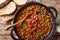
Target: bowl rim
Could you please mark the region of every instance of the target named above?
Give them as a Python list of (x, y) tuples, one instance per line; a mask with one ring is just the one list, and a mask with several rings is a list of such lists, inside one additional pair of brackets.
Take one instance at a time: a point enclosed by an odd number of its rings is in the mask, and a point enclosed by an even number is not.
[[(32, 1), (31, 2), (27, 2), (26, 4), (22, 6), (15, 12), (15, 16), (13, 20), (13, 24), (14, 22), (17, 17), (16, 16), (24, 7), (34, 4), (38, 4), (44, 7), (51, 13), (52, 17), (53, 21), (53, 25), (52, 29), (50, 33), (44, 40), (49, 40), (54, 34), (55, 26), (55, 22), (53, 14), (52, 13), (54, 13), (50, 11), (49, 7), (48, 7), (45, 5), (41, 3)], [(15, 27), (13, 27), (14, 30), (19, 39), (21, 39), (21, 37), (19, 36), (17, 31)]]

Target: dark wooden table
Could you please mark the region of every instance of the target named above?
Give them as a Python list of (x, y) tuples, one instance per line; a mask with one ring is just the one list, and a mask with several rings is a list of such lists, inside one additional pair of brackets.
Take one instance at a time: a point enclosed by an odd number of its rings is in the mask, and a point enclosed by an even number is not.
[[(6, 26), (11, 24), (11, 22), (5, 23), (4, 22), (2, 23), (0, 22), (0, 40), (13, 40), (10, 35), (10, 32), (11, 30), (8, 31), (5, 31), (5, 28)], [(58, 11), (58, 15), (60, 15), (60, 0), (40, 0), (41, 3), (45, 4), (45, 5), (47, 5), (47, 6), (52, 6), (55, 7), (57, 10)], [(55, 35), (54, 37), (53, 36), (51, 40), (60, 40), (60, 36), (59, 35), (58, 36)], [(58, 19), (56, 20), (57, 23), (57, 20), (60, 20), (59, 18), (60, 16), (58, 16)], [(37, 0), (39, 2), (39, 0)], [(58, 21), (58, 22), (60, 22), (60, 21)], [(60, 25), (59, 23), (58, 24)], [(58, 34), (58, 33), (55, 33)], [(58, 27), (56, 26), (56, 27)], [(0, 20), (1, 21), (1, 20)]]

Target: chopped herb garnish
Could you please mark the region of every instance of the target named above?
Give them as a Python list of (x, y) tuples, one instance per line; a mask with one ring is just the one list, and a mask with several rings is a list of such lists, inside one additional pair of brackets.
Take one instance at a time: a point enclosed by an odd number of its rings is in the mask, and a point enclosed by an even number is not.
[(39, 13), (38, 12), (38, 16), (41, 16), (43, 14)]
[(23, 27), (25, 30), (27, 26), (25, 25), (27, 24), (23, 24)]
[(38, 39), (40, 35), (36, 34), (36, 38)]
[(26, 29), (24, 29), (23, 32), (24, 36), (26, 33)]
[(48, 27), (51, 23), (49, 22), (47, 23)]
[(24, 13), (22, 14), (25, 14), (30, 10), (32, 9), (28, 8), (22, 12)]
[(30, 36), (28, 36), (28, 40), (30, 40)]
[(25, 35), (26, 31), (26, 26), (27, 28), (26, 24), (23, 24), (23, 28), (24, 28), (23, 32)]
[(48, 26), (47, 27), (52, 23), (48, 22), (44, 24), (46, 25), (44, 26)]
[(44, 18), (47, 18), (47, 15), (43, 15)]
[(32, 10), (30, 8), (26, 8), (28, 9), (26, 11)]
[(40, 35), (43, 35), (44, 33), (45, 32), (40, 32)]
[(44, 29), (45, 29), (49, 26), (44, 26), (43, 30)]
[(34, 24), (35, 24), (39, 23), (35, 21)]
[(23, 14), (26, 14), (28, 12), (25, 10), (24, 9)]
[(44, 15), (46, 13), (46, 9), (44, 9)]

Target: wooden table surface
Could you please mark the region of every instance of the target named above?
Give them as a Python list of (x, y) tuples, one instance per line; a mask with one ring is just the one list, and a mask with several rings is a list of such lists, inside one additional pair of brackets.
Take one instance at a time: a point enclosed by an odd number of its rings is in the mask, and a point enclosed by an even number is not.
[[(5, 28), (6, 26), (11, 24), (11, 22), (5, 23), (1, 23), (1, 19), (0, 21), (0, 40), (13, 40), (10, 35), (10, 31), (12, 30), (5, 31)], [(40, 0), (40, 2), (48, 6), (52, 6), (56, 8), (58, 12), (59, 15), (60, 13), (60, 0)], [(53, 39), (54, 40), (60, 40), (60, 35), (59, 37), (53, 37), (57, 39)], [(51, 40), (52, 40), (52, 39), (51, 39)]]

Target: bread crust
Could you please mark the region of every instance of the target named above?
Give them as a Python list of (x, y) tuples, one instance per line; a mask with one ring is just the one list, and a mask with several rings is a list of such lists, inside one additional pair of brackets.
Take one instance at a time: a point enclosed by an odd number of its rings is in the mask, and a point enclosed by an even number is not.
[(28, 0), (13, 0), (16, 4), (16, 5), (20, 6), (25, 4), (27, 1)]
[(6, 1), (0, 4), (0, 9), (7, 5), (10, 1), (11, 0), (6, 0)]
[(13, 13), (13, 11), (14, 13), (16, 9), (16, 5), (12, 0), (9, 4), (4, 7), (5, 8), (0, 9), (0, 16), (5, 15), (9, 15)]
[(0, 15), (0, 19), (5, 22), (7, 22), (13, 19), (14, 18), (14, 14), (9, 15), (1, 16)]

